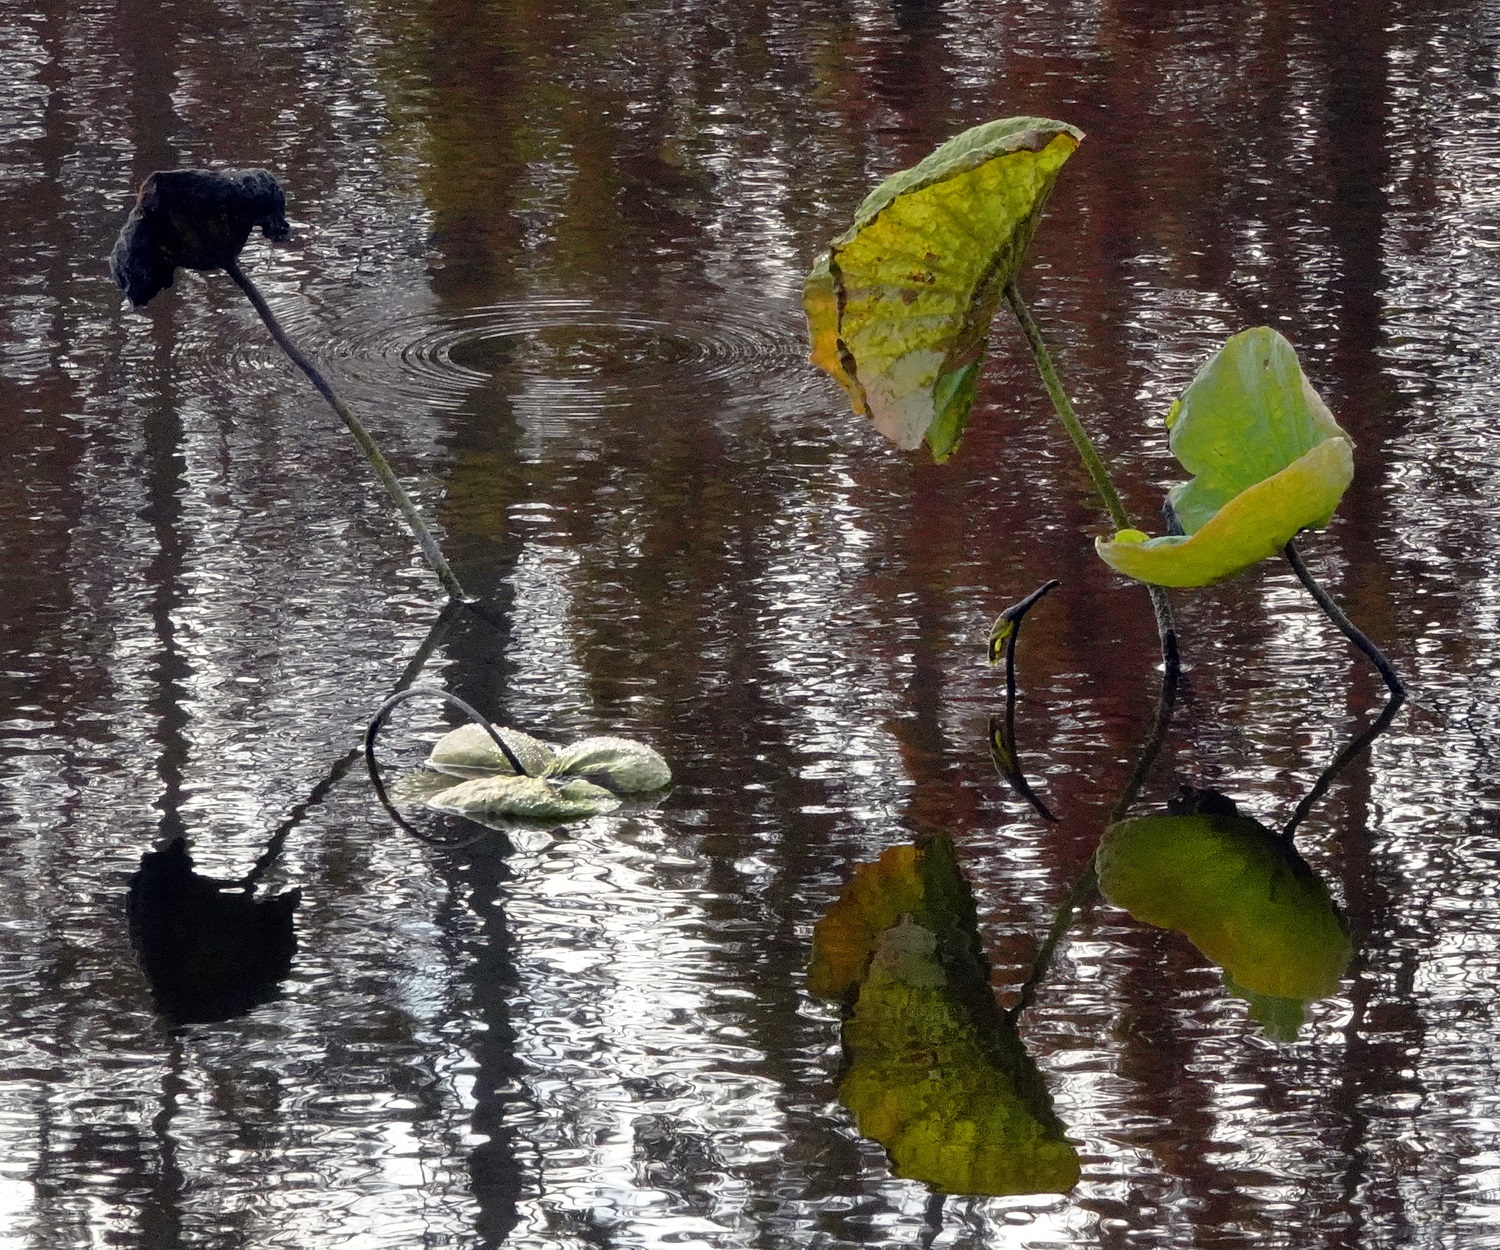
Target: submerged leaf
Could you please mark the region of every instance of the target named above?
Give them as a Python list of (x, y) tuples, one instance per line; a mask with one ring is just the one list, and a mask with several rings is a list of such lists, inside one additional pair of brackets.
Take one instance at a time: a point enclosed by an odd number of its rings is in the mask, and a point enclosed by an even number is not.
[(891, 847), (877, 862), (860, 866), (842, 896), (815, 929), (811, 992), (848, 1001), (858, 988), (843, 1034), (847, 1064), (839, 1090), (862, 1132), (887, 1148), (895, 1174), (926, 1183), (943, 1192), (992, 1195), (1065, 1191), (1077, 1182), (1080, 1163), (1051, 1107), (1040, 1073), (1023, 1047), (1014, 1021), (997, 1010), (979, 940), (973, 901), (948, 839), (939, 837), (921, 845)]
[(847, 392), (853, 407), (903, 448), (912, 449), (926, 439), (936, 460), (943, 460), (956, 448), (972, 408), (991, 322), (1007, 285), (1013, 281), (1058, 172), (1083, 137), (1077, 129), (1060, 122), (1020, 116), (977, 126), (950, 140), (917, 165), (886, 180), (862, 203), (851, 226), (814, 265), (803, 291), (814, 363), (834, 377)]
[(1292, 1003), (1299, 1023), (1304, 1003), (1336, 992), (1351, 951), (1348, 934), (1323, 882), (1286, 842), (1257, 821), (1223, 811), (1204, 811), (1198, 814), (1151, 816), (1128, 820), (1108, 827), (1095, 858), (1103, 895), (1142, 922), (1183, 932), (1202, 953), (1222, 967), (1228, 988), (1249, 998), (1258, 1020), (1275, 1023), (1273, 1035), (1284, 1037)]
[(1276, 331), (1261, 326), (1234, 336), (1208, 361), (1167, 415), (1171, 449), (1195, 478), (1172, 489), (1166, 502), (1184, 532), (1150, 539), (1137, 530), (1121, 530), (1111, 539), (1096, 539), (1098, 554), (1117, 571), (1147, 583), (1178, 587), (1204, 586), (1232, 577), (1283, 548), (1302, 529), (1326, 526), (1353, 477), (1352, 443), (1303, 374), (1292, 346)]
[(462, 782), (428, 799), (427, 805), (435, 810), (454, 815), (540, 820), (560, 820), (577, 819), (610, 812), (619, 808), (621, 801), (608, 791), (582, 779), (547, 779), (511, 775), (485, 776)]
[[(465, 778), (514, 773), (512, 767), (483, 726), (470, 722), (446, 734), (434, 745), (425, 763), (427, 768), (446, 775)], [(556, 749), (547, 743), (510, 727), (494, 726), (496, 732), (516, 756), (529, 776), (539, 776), (545, 773), (556, 757)]]
[(549, 766), (547, 775), (555, 777), (582, 777), (619, 794), (640, 794), (662, 789), (671, 783), (671, 771), (664, 758), (651, 747), (628, 739), (607, 736), (583, 739), (560, 750)]

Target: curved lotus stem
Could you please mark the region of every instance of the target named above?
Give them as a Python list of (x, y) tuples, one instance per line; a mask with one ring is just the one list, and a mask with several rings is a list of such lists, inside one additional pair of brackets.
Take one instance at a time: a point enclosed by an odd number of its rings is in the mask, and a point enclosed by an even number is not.
[(464, 603), (472, 602), (443, 555), (437, 542), (381, 452), (362, 423), (308, 357), (304, 355), (286, 333), (258, 289), (233, 259), (226, 259), (221, 266), (245, 294), (278, 345), (302, 371), (345, 423), (410, 528), (426, 558), (451, 598)]
[(1365, 634), (1354, 625), (1312, 575), (1303, 562), (1293, 542), (1289, 540), (1282, 552), (1298, 579), (1328, 617), (1375, 666), (1393, 696), (1405, 698), (1405, 688), (1386, 656)]

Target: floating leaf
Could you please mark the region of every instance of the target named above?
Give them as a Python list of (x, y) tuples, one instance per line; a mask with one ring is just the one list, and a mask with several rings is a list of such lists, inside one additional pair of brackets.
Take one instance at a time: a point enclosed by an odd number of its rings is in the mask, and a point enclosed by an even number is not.
[(937, 836), (924, 844), (891, 847), (874, 863), (860, 866), (838, 902), (815, 928), (811, 992), (847, 1000), (858, 989), (843, 1035), (848, 1064), (839, 1089), (861, 1132), (887, 1148), (894, 1173), (949, 1193), (1000, 1194), (1064, 1191), (1077, 1182), (1080, 1164), (1056, 1117), (1037, 1068), (1023, 1048), (1014, 1022), (997, 1010), (978, 936), (973, 901), (948, 839)]
[(618, 794), (646, 793), (664, 788), (671, 783), (671, 771), (664, 758), (649, 746), (620, 737), (592, 737), (572, 744), (560, 750), (548, 768), (548, 775), (555, 777), (566, 776), (585, 778)]
[(1202, 586), (1227, 579), (1280, 550), (1302, 529), (1326, 526), (1353, 477), (1352, 443), (1304, 376), (1292, 346), (1276, 331), (1261, 326), (1234, 336), (1205, 365), (1167, 415), (1171, 448), (1183, 466), (1196, 476), (1170, 491), (1167, 502), (1183, 533), (1151, 538), (1136, 530), (1121, 530), (1111, 539), (1096, 539), (1098, 554), (1116, 570), (1143, 582), (1176, 587)]
[(1108, 827), (1096, 855), (1100, 888), (1106, 898), (1142, 922), (1183, 932), (1202, 953), (1222, 967), (1228, 988), (1249, 998), (1263, 1024), (1274, 1018), (1276, 1035), (1285, 1037), (1285, 1023), (1294, 1008), (1299, 1024), (1304, 1003), (1336, 992), (1351, 951), (1347, 932), (1323, 882), (1284, 840), (1257, 821), (1234, 814), (1231, 807), (1191, 814), (1138, 817)]
[(972, 408), (991, 322), (1007, 285), (1013, 281), (1060, 168), (1083, 137), (1074, 127), (1045, 119), (1022, 117), (993, 121), (960, 134), (913, 167), (886, 180), (859, 206), (853, 226), (833, 242), (809, 274), (804, 294), (813, 362), (834, 377), (847, 392), (853, 407), (903, 448), (913, 449), (925, 439), (939, 462), (955, 450)]
[(540, 820), (566, 820), (583, 818), (616, 810), (621, 801), (608, 791), (583, 779), (547, 779), (510, 774), (481, 777), (459, 783), (428, 799), (427, 805), (435, 810), (454, 815)]
[[(514, 773), (512, 767), (483, 726), (471, 722), (445, 734), (433, 747), (425, 763), (427, 768), (446, 775), (465, 778)], [(515, 729), (494, 725), (495, 730), (521, 763), (530, 777), (544, 775), (556, 757), (556, 750), (551, 745)]]

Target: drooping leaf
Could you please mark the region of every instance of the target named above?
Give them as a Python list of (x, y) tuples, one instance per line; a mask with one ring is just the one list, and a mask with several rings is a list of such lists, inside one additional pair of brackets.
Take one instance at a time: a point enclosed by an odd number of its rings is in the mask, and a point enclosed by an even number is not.
[(1166, 500), (1183, 533), (1151, 538), (1136, 530), (1121, 530), (1111, 539), (1096, 539), (1098, 554), (1113, 568), (1140, 581), (1172, 587), (1202, 586), (1230, 578), (1283, 548), (1302, 529), (1326, 526), (1353, 477), (1352, 442), (1306, 379), (1291, 345), (1278, 332), (1261, 326), (1234, 336), (1209, 360), (1167, 414), (1170, 448), (1194, 478), (1172, 489)]
[(1351, 951), (1348, 934), (1323, 882), (1284, 840), (1255, 820), (1232, 813), (1232, 807), (1189, 814), (1149, 816), (1120, 822), (1107, 828), (1095, 858), (1103, 895), (1142, 922), (1183, 932), (1201, 952), (1223, 969), (1228, 988), (1250, 999), (1256, 1018), (1274, 1026), (1273, 1035), (1284, 1036), (1293, 1003), (1299, 1024), (1304, 1003), (1336, 992)]
[(572, 820), (610, 812), (619, 808), (620, 800), (603, 788), (581, 779), (550, 779), (500, 774), (469, 779), (428, 798), (427, 805), (437, 811), (462, 816), (502, 817), (526, 820)]
[(990, 326), (1007, 284), (1014, 279), (1059, 170), (1083, 137), (1079, 130), (1057, 121), (1022, 116), (990, 122), (958, 135), (915, 166), (886, 180), (859, 206), (854, 223), (813, 266), (803, 293), (814, 363), (833, 376), (848, 393), (853, 408), (906, 450), (917, 447), (924, 439), (939, 462), (953, 452), (964, 430), (975, 396)]
[[(427, 768), (446, 775), (463, 778), (513, 773), (511, 765), (482, 726), (470, 723), (454, 729), (435, 743), (425, 763)], [(556, 749), (551, 745), (515, 729), (494, 725), (495, 730), (521, 763), (529, 776), (540, 776), (546, 772), (556, 758)]]
[(972, 898), (947, 838), (935, 838), (923, 846), (896, 847), (857, 871), (854, 881), (816, 930), (811, 989), (842, 998), (857, 984), (858, 993), (843, 1031), (847, 1064), (839, 1089), (861, 1132), (886, 1147), (895, 1175), (921, 1181), (944, 1193), (995, 1195), (1066, 1191), (1078, 1181), (1079, 1161), (1056, 1117), (1037, 1067), (1023, 1048), (1014, 1021), (997, 1010), (978, 936)]
[(662, 789), (671, 783), (671, 772), (666, 760), (649, 746), (627, 739), (607, 736), (583, 739), (560, 750), (548, 768), (548, 775), (554, 777), (579, 777), (603, 786), (617, 794), (642, 794)]

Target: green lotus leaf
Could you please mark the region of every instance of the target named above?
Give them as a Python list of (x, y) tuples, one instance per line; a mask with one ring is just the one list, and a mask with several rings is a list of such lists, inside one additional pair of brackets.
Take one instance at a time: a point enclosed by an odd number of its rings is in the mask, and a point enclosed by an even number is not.
[(1105, 897), (1144, 923), (1180, 931), (1205, 955), (1221, 967), (1229, 990), (1251, 1000), (1253, 1013), (1275, 1035), (1284, 1036), (1292, 1012), (1299, 1024), (1304, 1003), (1336, 992), (1351, 952), (1348, 934), (1324, 883), (1282, 838), (1257, 821), (1222, 811), (1202, 814), (1145, 816), (1108, 827), (1095, 856), (1100, 888)]
[(973, 900), (948, 838), (939, 836), (922, 844), (891, 847), (874, 863), (859, 866), (849, 886), (815, 929), (810, 990), (852, 1004), (842, 1032), (847, 1063), (839, 1091), (862, 1133), (886, 1147), (894, 1173), (949, 1193), (994, 1195), (1066, 1191), (1079, 1180), (1079, 1160), (1053, 1110), (1039, 1071), (1022, 1046), (1014, 1020), (998, 1011), (979, 939)]
[(1073, 127), (1045, 119), (1022, 117), (993, 121), (957, 135), (915, 166), (882, 182), (859, 207), (853, 224), (814, 265), (803, 292), (813, 360), (847, 391), (852, 407), (903, 448), (912, 450), (925, 439), (939, 462), (956, 448), (973, 404), (990, 326), (1006, 286), (1014, 279), (1059, 170), (1084, 136)]
[(1352, 442), (1306, 379), (1291, 345), (1277, 331), (1261, 326), (1234, 336), (1209, 360), (1167, 414), (1170, 448), (1194, 479), (1173, 488), (1166, 500), (1183, 533), (1150, 539), (1138, 530), (1121, 530), (1111, 539), (1096, 539), (1098, 555), (1118, 571), (1143, 582), (1172, 587), (1202, 586), (1230, 578), (1283, 548), (1301, 529), (1325, 527), (1353, 477)]
[(582, 740), (560, 750), (548, 767), (547, 775), (553, 777), (580, 777), (605, 787), (617, 794), (633, 794), (646, 793), (664, 788), (671, 783), (671, 771), (664, 758), (649, 746), (620, 737), (595, 737)]
[[(511, 765), (482, 726), (470, 722), (446, 734), (435, 743), (425, 763), (426, 768), (446, 775), (465, 778), (514, 773)], [(496, 732), (514, 753), (530, 776), (539, 776), (546, 772), (555, 757), (555, 747), (515, 729), (494, 725)]]
[(445, 813), (470, 817), (508, 818), (526, 820), (564, 820), (579, 819), (616, 810), (621, 801), (608, 791), (583, 779), (546, 779), (505, 773), (466, 780), (427, 799), (427, 806)]

